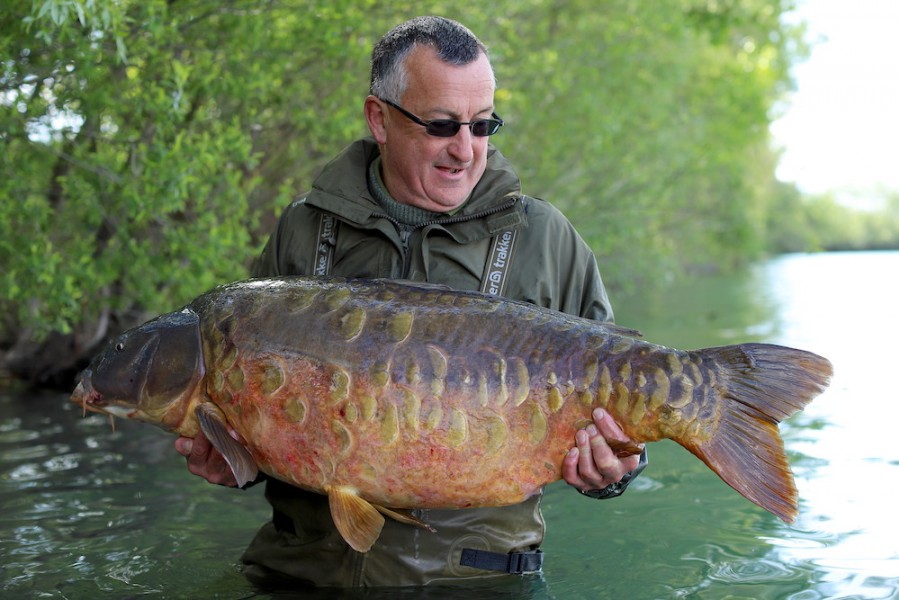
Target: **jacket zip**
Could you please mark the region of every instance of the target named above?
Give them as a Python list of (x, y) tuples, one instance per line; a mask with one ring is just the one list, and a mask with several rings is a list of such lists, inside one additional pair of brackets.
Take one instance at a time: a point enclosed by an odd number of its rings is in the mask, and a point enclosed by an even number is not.
[(411, 270), (411, 253), (409, 250), (409, 242), (415, 229), (404, 225), (398, 225), (402, 247), (401, 251), (402, 255), (403, 268), (402, 269), (402, 278), (408, 278)]

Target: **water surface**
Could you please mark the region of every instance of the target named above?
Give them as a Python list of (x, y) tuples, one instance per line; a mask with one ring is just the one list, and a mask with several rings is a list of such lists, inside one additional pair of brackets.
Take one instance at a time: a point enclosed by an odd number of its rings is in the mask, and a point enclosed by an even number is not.
[[(750, 341), (782, 343), (816, 351), (835, 362), (832, 388), (781, 428), (800, 491), (800, 518), (789, 526), (737, 495), (695, 458), (671, 442), (650, 445), (650, 466), (623, 497), (605, 502), (586, 499), (560, 483), (549, 487), (544, 503), (548, 528), (544, 582), (533, 591), (532, 598), (585, 599), (739, 598), (808, 600), (830, 598), (899, 598), (899, 530), (893, 490), (899, 478), (899, 445), (895, 431), (899, 416), (894, 380), (899, 367), (896, 277), (899, 272), (899, 252), (789, 255), (735, 275), (680, 282), (663, 294), (619, 302), (615, 310), (621, 324), (641, 329), (650, 341), (686, 348)], [(210, 485), (186, 473), (183, 459), (172, 450), (172, 437), (151, 427), (118, 420), (115, 433), (100, 414), (85, 417), (59, 393), (15, 397), (0, 396), (0, 598), (264, 598), (273, 596), (253, 589), (238, 571), (239, 554), (268, 514), (260, 489), (237, 491)], [(477, 598), (475, 590), (463, 590), (456, 597)]]

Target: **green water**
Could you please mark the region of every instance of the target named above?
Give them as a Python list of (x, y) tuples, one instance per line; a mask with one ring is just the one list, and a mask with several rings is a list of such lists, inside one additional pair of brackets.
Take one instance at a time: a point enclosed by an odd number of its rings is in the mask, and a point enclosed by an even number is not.
[[(767, 341), (811, 349), (833, 360), (836, 372), (831, 388), (802, 413), (781, 426), (799, 489), (801, 515), (795, 524), (787, 525), (741, 498), (688, 453), (667, 441), (650, 445), (650, 466), (621, 499), (590, 501), (558, 483), (548, 489), (544, 504), (548, 527), (544, 580), (530, 597), (562, 599), (750, 599), (899, 598), (899, 520), (896, 516), (894, 487), (899, 479), (899, 445), (895, 440), (899, 409), (893, 375), (899, 371), (897, 299), (899, 252), (786, 256), (733, 276), (687, 281), (658, 296), (617, 303), (618, 322), (641, 329), (650, 341), (686, 348), (747, 341)], [(99, 414), (85, 418), (58, 393), (0, 398), (0, 598), (272, 598), (252, 588), (237, 570), (240, 553), (267, 514), (261, 488), (240, 492), (209, 485), (188, 474), (168, 435), (150, 427), (118, 420), (115, 434)], [(476, 589), (434, 596), (474, 599)], [(395, 598), (395, 592), (365, 597)]]

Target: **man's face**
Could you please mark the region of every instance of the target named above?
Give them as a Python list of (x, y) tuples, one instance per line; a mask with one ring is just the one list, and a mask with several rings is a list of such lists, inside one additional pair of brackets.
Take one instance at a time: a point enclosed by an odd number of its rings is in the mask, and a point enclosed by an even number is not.
[[(463, 204), (482, 176), (486, 167), (487, 137), (475, 137), (468, 126), (462, 126), (456, 136), (445, 138), (428, 135), (424, 127), (412, 121), (395, 109), (381, 102), (383, 121), (374, 133), (380, 145), (382, 157), (382, 175), (388, 191), (395, 200), (435, 212), (449, 212)], [(459, 67), (444, 63), (430, 46), (418, 46), (405, 58), (410, 83), (398, 104), (424, 121), (436, 119), (452, 119), (462, 122), (491, 117), (494, 107), (494, 87), (492, 71), (486, 56), (482, 54), (472, 63)]]

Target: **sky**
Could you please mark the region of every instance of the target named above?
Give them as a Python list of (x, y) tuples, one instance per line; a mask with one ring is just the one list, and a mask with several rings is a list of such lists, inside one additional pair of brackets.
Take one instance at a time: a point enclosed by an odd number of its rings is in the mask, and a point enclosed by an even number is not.
[(899, 191), (899, 0), (800, 0), (795, 16), (807, 22), (808, 32), (807, 39), (813, 44), (810, 58), (795, 67), (794, 74), (798, 87), (779, 119), (772, 124), (771, 131), (783, 153), (777, 173), (780, 180), (794, 182), (804, 192), (811, 194), (834, 192), (838, 199), (860, 206), (876, 206), (876, 200), (886, 190)]

